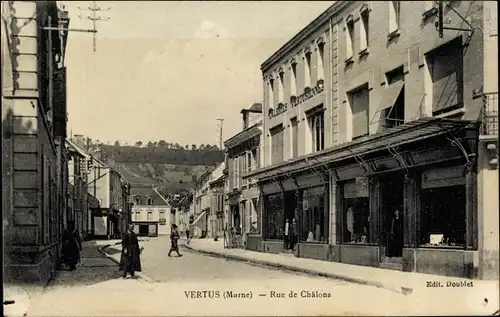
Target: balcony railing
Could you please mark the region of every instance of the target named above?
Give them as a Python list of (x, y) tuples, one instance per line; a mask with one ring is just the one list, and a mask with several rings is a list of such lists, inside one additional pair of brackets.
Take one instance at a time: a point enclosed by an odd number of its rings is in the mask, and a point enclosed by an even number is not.
[(498, 92), (493, 93), (485, 93), (483, 96), (483, 102), (481, 130), (482, 135), (494, 136), (494, 135), (498, 136)]

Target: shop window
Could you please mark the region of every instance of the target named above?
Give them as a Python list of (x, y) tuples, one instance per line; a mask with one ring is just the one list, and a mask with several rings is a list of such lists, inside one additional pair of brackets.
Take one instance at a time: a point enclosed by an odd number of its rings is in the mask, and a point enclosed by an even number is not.
[(279, 163), (283, 161), (283, 134), (284, 130), (282, 125), (280, 125), (270, 130), (271, 138), (271, 164), (275, 164)]
[(250, 232), (252, 234), (259, 234), (260, 232), (260, 211), (258, 203), (258, 198), (253, 198), (252, 197), (250, 209), (251, 207), (251, 216), (250, 223), (251, 221)]
[(369, 196), (367, 182), (365, 181), (357, 181), (353, 182), (344, 183), (343, 220), (343, 227), (342, 242), (348, 244), (362, 244), (369, 243), (370, 218), (369, 215)]
[(300, 241), (327, 243), (328, 241), (328, 236), (329, 212), (325, 192), (325, 187), (321, 186), (316, 188), (306, 189), (303, 191), (302, 208), (302, 227)]
[(152, 221), (153, 219), (153, 213), (152, 212), (148, 212), (147, 215), (147, 219), (148, 221)]
[(421, 214), (420, 245), (424, 247), (461, 247), (465, 245), (466, 223), (466, 190), (464, 185), (457, 185), (453, 186), (428, 188), (422, 188), (421, 195)]
[(366, 84), (354, 90), (353, 90), (348, 93), (348, 99), (350, 106), (352, 114), (352, 139), (359, 138), (368, 135), (369, 131), (369, 122), (368, 118), (369, 102), (369, 93), (368, 84)]
[(283, 206), (283, 199), (280, 193), (266, 196), (266, 226), (265, 239), (283, 239), (284, 231), (284, 226), (283, 219), (284, 215)]
[(428, 79), (429, 84), (426, 85), (426, 93), (429, 97), (428, 100), (432, 102), (432, 113), (434, 116), (454, 110), (459, 109), (463, 107), (463, 63), (462, 38), (458, 37), (426, 54), (427, 72)]
[(292, 150), (292, 158), (294, 158), (298, 157), (298, 122), (297, 117), (295, 117), (291, 119), (291, 130)]

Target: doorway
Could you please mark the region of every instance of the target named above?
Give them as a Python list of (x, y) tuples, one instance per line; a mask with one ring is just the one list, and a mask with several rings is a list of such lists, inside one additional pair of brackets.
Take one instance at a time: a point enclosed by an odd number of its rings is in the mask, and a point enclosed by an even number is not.
[[(284, 252), (293, 252), (297, 243), (297, 224), (298, 224), (297, 220), (298, 214), (297, 205), (297, 195), (295, 191), (284, 192), (284, 213), (283, 224), (284, 232), (283, 230), (284, 238)], [(295, 224), (292, 223), (295, 218)]]
[(402, 263), (402, 254), (404, 243), (404, 194), (405, 186), (404, 175), (397, 173), (385, 176), (380, 179), (380, 197), (379, 202), (381, 237), (381, 262), (387, 262)]

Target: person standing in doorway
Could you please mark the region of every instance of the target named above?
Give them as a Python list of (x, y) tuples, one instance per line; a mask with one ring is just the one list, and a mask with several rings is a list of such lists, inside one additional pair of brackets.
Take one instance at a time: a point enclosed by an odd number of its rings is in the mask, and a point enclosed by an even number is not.
[(289, 233), (290, 225), (288, 217), (285, 222), (284, 235), (284, 246), (285, 250), (289, 250), (290, 248), (291, 243)]
[(140, 254), (142, 250), (139, 246), (138, 241), (138, 237), (133, 231), (134, 225), (129, 225), (127, 230), (124, 234), (122, 238), (122, 249), (120, 265), (120, 269), (123, 270), (123, 278), (126, 278), (127, 274), (130, 274), (132, 278), (135, 276), (135, 272), (141, 272), (142, 269), (141, 266)]
[(170, 238), (171, 238), (171, 246), (168, 255), (170, 258), (172, 251), (175, 251), (180, 258), (183, 255), (179, 253), (179, 245), (178, 247), (179, 233), (177, 227), (177, 225), (173, 224), (172, 226), (173, 230), (172, 230)]
[(403, 218), (399, 208), (397, 208), (394, 213), (392, 218), (391, 229), (391, 241), (389, 251), (389, 257), (402, 257), (403, 241), (404, 238), (403, 233)]
[(67, 227), (64, 232), (62, 238), (62, 258), (64, 263), (68, 266), (70, 271), (76, 270), (76, 264), (80, 262), (80, 252), (82, 249), (82, 245), (79, 233), (75, 226), (74, 221), (68, 221)]
[(298, 241), (298, 235), (296, 219), (294, 218), (293, 217), (292, 222), (290, 228), (290, 238), (291, 236), (290, 250), (295, 250), (295, 247)]

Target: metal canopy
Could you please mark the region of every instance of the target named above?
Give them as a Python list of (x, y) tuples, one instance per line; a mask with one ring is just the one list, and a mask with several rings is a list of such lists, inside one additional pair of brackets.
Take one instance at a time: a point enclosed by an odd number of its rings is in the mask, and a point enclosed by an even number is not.
[(361, 139), (350, 142), (340, 146), (313, 154), (292, 162), (288, 162), (280, 166), (267, 168), (255, 171), (243, 176), (248, 177), (258, 177), (260, 182), (268, 179), (300, 172), (315, 167), (345, 160), (387, 149), (429, 138), (467, 127), (476, 124), (476, 122), (463, 120), (440, 118), (423, 118), (409, 123), (407, 123), (378, 134), (370, 135)]

